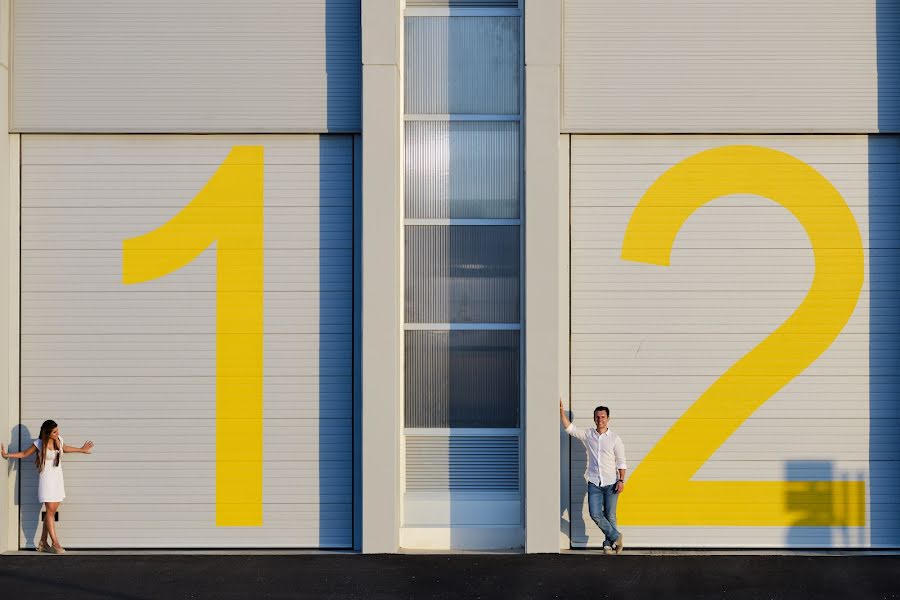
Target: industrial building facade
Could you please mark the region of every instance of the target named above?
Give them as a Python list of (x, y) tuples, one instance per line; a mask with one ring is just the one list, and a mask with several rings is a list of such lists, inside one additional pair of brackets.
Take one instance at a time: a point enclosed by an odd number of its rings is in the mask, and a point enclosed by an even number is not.
[[(2, 211), (2, 429), (13, 450), (24, 449), (52, 417), (69, 444), (93, 439), (94, 453), (65, 459), (67, 491), (57, 530), (69, 548), (247, 549), (296, 548), (396, 552), (402, 549), (521, 549), (532, 553), (599, 547), (604, 539), (587, 514), (584, 449), (561, 431), (557, 407), (561, 397), (576, 424), (590, 428), (595, 405), (611, 407), (611, 426), (625, 441), (628, 471), (618, 519), (633, 548), (897, 548), (900, 542), (900, 96), (900, 5), (892, 0), (702, 0), (697, 2), (578, 0), (181, 0), (176, 2), (3, 0), (0, 50), (7, 143), (0, 143)], [(33, 549), (40, 524), (36, 470), (24, 461), (6, 470), (0, 550)]]

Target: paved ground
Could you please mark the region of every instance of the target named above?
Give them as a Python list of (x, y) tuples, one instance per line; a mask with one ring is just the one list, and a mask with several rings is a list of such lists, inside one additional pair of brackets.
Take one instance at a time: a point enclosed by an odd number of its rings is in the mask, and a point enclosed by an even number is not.
[(281, 555), (95, 555), (70, 553), (64, 556), (16, 554), (0, 556), (0, 588), (3, 598), (26, 600), (42, 598), (139, 600), (156, 599), (284, 599), (427, 598), (450, 599), (473, 598), (572, 598), (611, 599), (705, 598), (728, 599), (759, 598), (900, 599), (900, 555), (635, 555), (608, 556), (580, 553), (557, 555), (339, 555), (317, 554)]

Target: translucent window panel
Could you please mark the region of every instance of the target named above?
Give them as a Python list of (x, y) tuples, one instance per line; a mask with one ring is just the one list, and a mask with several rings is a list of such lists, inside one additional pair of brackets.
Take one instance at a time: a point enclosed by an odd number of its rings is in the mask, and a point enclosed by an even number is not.
[(418, 121), (406, 123), (405, 143), (406, 161), (405, 176), (406, 218), (519, 218), (520, 145), (519, 122), (466, 121)]
[(484, 7), (499, 7), (514, 8), (518, 7), (518, 0), (407, 0), (406, 7), (456, 7), (461, 8)]
[(405, 426), (411, 428), (438, 428), (453, 427), (476, 428), (519, 427), (520, 331), (473, 330), (427, 331), (413, 330), (405, 332), (405, 354), (406, 368), (405, 391)]
[(476, 17), (406, 17), (405, 24), (405, 109), (407, 114), (490, 114), (519, 115), (520, 58), (519, 41), (520, 17), (499, 16), (495, 17), (480, 16)]
[(520, 232), (518, 226), (424, 226), (406, 226), (405, 253), (405, 322), (410, 323), (518, 323), (520, 319), (519, 297), (520, 279)]

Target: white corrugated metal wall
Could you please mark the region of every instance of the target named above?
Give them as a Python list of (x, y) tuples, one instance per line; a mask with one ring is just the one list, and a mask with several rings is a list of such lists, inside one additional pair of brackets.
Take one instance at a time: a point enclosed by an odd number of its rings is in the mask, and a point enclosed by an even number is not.
[(685, 4), (656, 0), (637, 3), (623, 3), (610, 0), (566, 0), (564, 4), (563, 87), (563, 131), (575, 133), (656, 133), (747, 132), (776, 133), (872, 131), (877, 126), (878, 82), (876, 77), (875, 0), (701, 0)]
[[(862, 136), (572, 136), (572, 401), (577, 420), (590, 420), (593, 407), (601, 403), (611, 407), (611, 427), (625, 438), (631, 475), (668, 430), (689, 427), (686, 422), (675, 423), (710, 385), (783, 323), (803, 301), (812, 284), (816, 265), (807, 232), (790, 211), (770, 200), (751, 195), (729, 195), (698, 209), (678, 232), (669, 267), (622, 260), (623, 236), (640, 198), (655, 180), (676, 163), (701, 151), (736, 144), (763, 146), (783, 151), (809, 164), (835, 185), (852, 212), (863, 239), (868, 239), (867, 139)], [(706, 481), (776, 481), (781, 479), (814, 480), (867, 480), (869, 440), (869, 333), (868, 288), (865, 284), (848, 324), (818, 359), (766, 402), (704, 461), (692, 479)], [(631, 544), (643, 546), (793, 546), (867, 545), (866, 528), (843, 527), (843, 539), (833, 538), (829, 523), (844, 523), (847, 510), (866, 512), (862, 498), (839, 499), (825, 485), (819, 505), (785, 491), (766, 500), (786, 507), (793, 516), (786, 522), (747, 526), (741, 514), (729, 515), (716, 525), (701, 518), (683, 526), (677, 516), (666, 526), (662, 505), (689, 501), (687, 477), (681, 486), (654, 500), (660, 504), (629, 519), (629, 503), (643, 502), (634, 487), (625, 491), (619, 509)], [(582, 509), (584, 453), (572, 448), (573, 545), (602, 544), (602, 536)], [(725, 427), (733, 403), (752, 400), (744, 396), (731, 398), (703, 423), (709, 430)], [(680, 506), (683, 515), (712, 511), (723, 501), (712, 494), (698, 506)], [(734, 513), (766, 513), (759, 502), (730, 498)], [(802, 343), (823, 338), (823, 331), (810, 328), (786, 336)], [(684, 454), (656, 454), (659, 461), (686, 461)], [(796, 193), (801, 182), (786, 181), (788, 193)], [(831, 289), (829, 293), (848, 297), (852, 290)], [(771, 165), (772, 178), (782, 177), (778, 165)], [(841, 252), (837, 243), (822, 252)], [(818, 527), (792, 526), (817, 521)], [(776, 366), (789, 361), (774, 355)]]
[[(698, 211), (676, 243), (676, 253), (697, 222), (707, 219), (705, 234), (694, 232), (698, 255), (710, 241), (729, 247), (667, 269), (628, 264), (642, 273), (631, 281), (613, 246), (637, 200), (664, 170), (711, 144), (753, 144), (784, 150), (813, 165), (837, 188), (855, 216), (866, 252), (866, 282), (848, 325), (820, 359), (769, 402), (718, 449), (696, 478), (740, 475), (745, 480), (865, 480), (864, 527), (857, 527), (859, 498), (830, 496), (823, 509), (801, 500), (794, 524), (765, 527), (626, 525), (635, 534), (630, 543), (653, 545), (897, 546), (894, 514), (898, 449), (886, 436), (898, 415), (893, 407), (893, 304), (895, 257), (897, 139), (880, 135), (780, 135), (896, 132), (895, 106), (897, 9), (877, 1), (701, 2), (675, 8), (662, 1), (635, 5), (569, 0), (564, 3), (563, 132), (586, 135), (572, 137), (572, 392), (576, 419), (583, 419), (600, 399), (613, 407), (613, 426), (628, 436), (631, 472), (684, 406), (721, 373), (740, 344), (752, 344), (800, 300), (811, 275), (810, 251), (801, 228), (781, 208), (748, 196), (734, 199), (737, 220), (758, 235), (731, 229), (732, 216), (719, 218), (721, 200)], [(53, 133), (242, 132), (359, 132), (359, 0), (321, 0), (299, 3), (182, 2), (166, 3), (36, 0), (14, 3), (13, 131)], [(66, 377), (84, 377), (80, 366), (98, 360), (90, 345), (76, 339), (76, 353), (50, 336), (77, 335), (87, 322), (100, 329), (117, 315), (93, 304), (59, 302), (48, 290), (76, 290), (89, 271), (74, 263), (79, 244), (111, 234), (86, 214), (51, 215), (63, 205), (41, 204), (39, 178), (27, 181), (28, 159), (49, 139), (23, 137), (22, 419), (32, 429), (52, 411), (70, 443), (90, 434), (99, 443), (95, 458), (68, 461), (71, 512), (79, 495), (96, 501), (84, 504), (84, 523), (112, 522), (88, 481), (105, 448), (131, 450), (131, 436), (110, 433), (111, 446), (74, 415), (109, 414), (102, 402), (118, 401), (119, 391), (69, 385)], [(819, 404), (819, 394), (840, 396), (839, 412), (826, 424), (847, 433), (847, 445), (822, 451), (822, 431), (811, 432), (801, 402)], [(92, 198), (131, 184), (134, 173), (115, 184), (91, 174), (46, 198), (80, 200), (90, 212)], [(163, 139), (129, 135), (96, 141), (97, 168), (115, 155), (140, 157)], [(573, 545), (597, 544), (596, 531), (580, 511), (578, 451), (572, 466)], [(216, 159), (173, 161), (195, 174), (193, 193), (185, 183), (171, 214), (191, 198), (225, 157), (220, 137)], [(730, 325), (724, 307), (743, 309), (730, 323), (747, 323), (747, 332), (701, 348), (714, 324)], [(260, 542), (234, 538), (234, 529), (187, 545), (328, 545), (332, 542)], [(62, 170), (85, 143), (78, 137), (59, 137), (55, 157), (42, 167)], [(155, 412), (160, 395), (140, 387), (131, 396), (151, 398), (128, 405), (127, 423)], [(73, 368), (64, 376), (27, 381), (27, 368)], [(691, 388), (664, 381), (695, 368), (701, 373)], [(744, 291), (754, 281), (774, 295), (753, 303)], [(172, 182), (159, 175), (140, 189), (155, 196)], [(36, 511), (23, 509), (23, 540), (34, 533)], [(98, 544), (127, 547), (139, 545), (129, 536), (104, 537)], [(681, 269), (694, 270), (670, 289), (654, 289)], [(611, 133), (695, 133), (703, 136), (594, 136)], [(331, 167), (296, 180), (297, 190), (318, 181)], [(698, 308), (685, 299), (691, 295), (724, 300)], [(302, 539), (315, 539), (311, 522), (298, 519)], [(169, 280), (174, 282), (209, 258), (209, 252)], [(644, 398), (648, 403), (625, 406), (616, 396)], [(828, 385), (794, 389), (820, 375)], [(681, 310), (682, 333), (666, 330)], [(772, 455), (759, 454), (757, 438), (764, 437)], [(340, 281), (346, 274), (337, 266), (323, 271)], [(27, 468), (21, 471), (23, 490), (34, 483)], [(209, 493), (191, 478), (194, 498)], [(642, 336), (656, 337), (650, 357)], [(613, 330), (627, 322), (636, 325), (630, 333)], [(186, 532), (194, 518), (178, 513)], [(61, 175), (48, 175), (44, 183), (68, 181)], [(204, 435), (185, 427), (184, 440)], [(323, 148), (348, 142), (323, 138)], [(623, 281), (621, 289), (605, 285), (605, 279)], [(42, 247), (60, 240), (74, 248)], [(268, 148), (278, 136), (254, 141)], [(293, 137), (288, 146), (317, 140)], [(766, 135), (708, 137), (709, 133)], [(329, 428), (316, 429), (321, 443)], [(747, 442), (752, 427), (763, 430)], [(153, 170), (138, 160), (132, 167)]]
[(360, 132), (360, 49), (359, 0), (309, 0), (304, 2), (220, 0), (168, 0), (159, 2), (90, 0), (74, 3), (63, 0), (31, 0), (15, 3), (13, 33), (12, 129), (18, 132), (219, 132), (280, 133)]
[[(900, 543), (896, 520), (899, 447), (892, 432), (898, 417), (891, 365), (896, 365), (896, 256), (898, 187), (888, 170), (898, 162), (896, 137), (876, 133), (896, 132), (879, 110), (897, 103), (879, 80), (890, 82), (897, 68), (884, 36), (896, 30), (897, 11), (884, 10), (873, 1), (783, 2), (616, 3), (567, 0), (564, 6), (563, 130), (571, 134), (571, 405), (576, 422), (590, 427), (592, 409), (600, 403), (612, 407), (611, 427), (625, 438), (630, 478), (619, 504), (620, 523), (631, 546), (707, 547), (891, 547)], [(734, 417), (757, 389), (751, 381), (714, 408), (697, 411), (699, 397), (789, 317), (809, 293), (815, 272), (837, 269), (820, 315), (782, 339), (824, 350), (808, 367), (789, 374), (787, 366), (800, 351), (773, 353), (757, 376), (783, 375), (788, 382), (732, 429)], [(583, 449), (571, 445), (570, 540), (574, 547), (599, 546), (604, 538), (587, 515)], [(670, 242), (662, 235), (686, 204), (715, 188), (723, 196), (697, 209), (678, 231), (668, 267), (635, 262), (634, 257)], [(807, 196), (819, 225), (851, 231), (841, 239), (810, 241), (810, 227), (785, 207)], [(724, 150), (702, 165), (677, 169), (647, 194), (667, 171), (700, 152), (736, 146), (758, 146), (756, 163), (736, 168), (741, 150)], [(826, 335), (839, 305), (853, 308), (835, 340)], [(810, 165), (822, 177), (802, 175), (773, 149)], [(645, 212), (635, 210), (644, 194), (669, 201)], [(822, 179), (837, 190), (840, 199), (834, 207), (823, 199)], [(648, 226), (626, 249), (626, 229)], [(861, 263), (845, 256), (849, 247), (862, 248)], [(784, 193), (769, 201), (750, 189)], [(863, 286), (853, 291), (859, 263)]]
[[(22, 342), (21, 443), (27, 444), (45, 418), (57, 419), (68, 444), (96, 441), (93, 457), (72, 456), (66, 462), (67, 498), (60, 517), (60, 537), (69, 547), (349, 547), (353, 545), (353, 137), (360, 129), (360, 13), (359, 0), (231, 2), (66, 2), (40, 0), (16, 3), (13, 18), (12, 128), (22, 136)], [(123, 285), (123, 241), (161, 227), (197, 196), (236, 146), (261, 146), (264, 159), (264, 269), (262, 526), (254, 527), (217, 526), (216, 458), (240, 457), (243, 445), (217, 449), (216, 356), (225, 332), (217, 332), (217, 249), (209, 248), (183, 267), (152, 281)], [(39, 529), (33, 467), (22, 465), (21, 545), (31, 546)], [(336, 134), (332, 135), (233, 135), (241, 132)], [(222, 134), (198, 136), (138, 135), (156, 132)]]
[[(29, 136), (24, 137), (22, 175), (22, 422), (33, 437), (45, 417), (55, 419), (70, 446), (92, 438), (97, 444), (92, 457), (71, 456), (65, 464), (68, 497), (61, 512), (60, 536), (71, 547), (347, 547), (351, 545), (352, 471), (352, 140), (348, 137), (288, 136)], [(158, 228), (192, 199), (235, 145), (259, 145), (265, 148), (263, 522), (261, 527), (216, 527), (216, 336), (217, 295), (216, 250), (210, 247), (185, 267), (150, 282), (122, 285), (122, 241)], [(36, 471), (28, 465), (22, 467), (22, 544), (30, 547), (37, 526)]]

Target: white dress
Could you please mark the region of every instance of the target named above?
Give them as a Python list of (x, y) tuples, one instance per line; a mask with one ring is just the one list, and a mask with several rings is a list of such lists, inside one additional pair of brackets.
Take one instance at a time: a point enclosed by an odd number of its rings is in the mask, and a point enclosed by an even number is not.
[[(44, 469), (39, 473), (38, 492), (38, 499), (40, 503), (51, 502), (61, 502), (65, 497), (64, 482), (62, 468), (62, 457), (60, 456), (59, 464), (55, 467), (57, 453), (62, 453), (62, 450), (48, 450), (45, 456)], [(39, 453), (42, 451), (42, 441), (39, 439), (33, 443)], [(62, 438), (59, 438), (59, 445), (62, 449), (64, 445)]]

